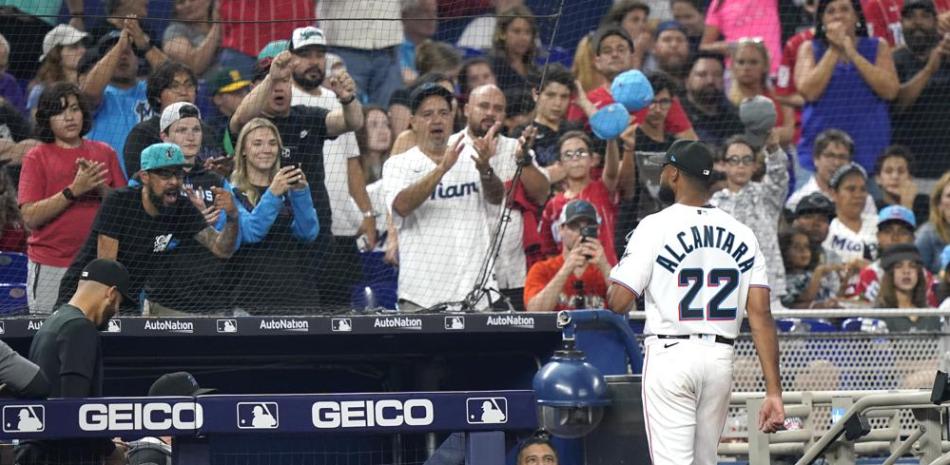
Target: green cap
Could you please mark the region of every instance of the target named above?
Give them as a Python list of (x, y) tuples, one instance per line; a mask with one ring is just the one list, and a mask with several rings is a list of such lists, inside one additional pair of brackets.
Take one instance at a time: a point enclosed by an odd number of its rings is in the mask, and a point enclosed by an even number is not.
[(169, 167), (178, 167), (186, 164), (183, 153), (178, 145), (170, 143), (159, 143), (151, 145), (142, 151), (140, 161), (142, 171), (147, 171)]
[(210, 88), (214, 95), (221, 93), (228, 93), (236, 91), (251, 85), (251, 81), (242, 76), (239, 70), (235, 69), (222, 69), (213, 75), (210, 81)]
[(268, 58), (272, 59), (282, 52), (289, 49), (289, 40), (277, 40), (269, 43), (262, 48), (257, 57), (257, 60), (260, 61)]

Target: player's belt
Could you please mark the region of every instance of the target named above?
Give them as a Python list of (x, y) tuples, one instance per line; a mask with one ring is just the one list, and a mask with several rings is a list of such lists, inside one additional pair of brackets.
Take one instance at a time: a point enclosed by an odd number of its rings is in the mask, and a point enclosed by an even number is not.
[(707, 340), (711, 339), (718, 343), (724, 344), (728, 345), (733, 346), (735, 342), (734, 339), (730, 339), (719, 335), (701, 334), (693, 334), (691, 335), (655, 335), (660, 339), (702, 339)]

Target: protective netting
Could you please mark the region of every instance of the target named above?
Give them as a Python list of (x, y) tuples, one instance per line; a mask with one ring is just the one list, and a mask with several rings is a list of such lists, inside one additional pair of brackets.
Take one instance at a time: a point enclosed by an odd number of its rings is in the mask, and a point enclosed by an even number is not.
[[(921, 252), (925, 266), (939, 272), (947, 220), (939, 200), (948, 163), (950, 99), (950, 6), (944, 1), (903, 4), (900, 0), (779, 2), (676, 0), (511, 0), (328, 0), (58, 1), (16, 0), (0, 5), (1, 70), (0, 155), (5, 162), (2, 250), (14, 265), (2, 282), (3, 310), (47, 313), (70, 297), (82, 267), (94, 257), (116, 257), (130, 269), (135, 298), (125, 311), (162, 315), (205, 313), (312, 313), (367, 308), (425, 309), (489, 307), (545, 310), (602, 305), (606, 287), (603, 274), (623, 255), (628, 233), (646, 216), (666, 205), (659, 198), (660, 158), (676, 138), (698, 138), (718, 150), (713, 200), (753, 227), (766, 251), (774, 297), (790, 294), (786, 306), (837, 305), (836, 297), (875, 299), (857, 287), (859, 265), (879, 256), (873, 211), (891, 204), (911, 208), (918, 228), (939, 208)], [(840, 223), (813, 240), (813, 254), (828, 250), (854, 266), (845, 268), (825, 255), (841, 279), (799, 299), (820, 261), (783, 257), (777, 242), (783, 207), (793, 212), (802, 196), (817, 190), (837, 200)], [(611, 102), (610, 80), (627, 69), (642, 69), (649, 78), (632, 99), (641, 109), (615, 120), (593, 112)], [(834, 194), (831, 174), (851, 159), (869, 173), (867, 209)], [(597, 231), (584, 230), (560, 213), (573, 197), (590, 201), (597, 211)], [(442, 113), (439, 99), (412, 100), (424, 82), (444, 86), (455, 96)], [(468, 136), (457, 162), (446, 162), (448, 135), (465, 130)], [(764, 94), (773, 105), (740, 114), (740, 102)], [(526, 124), (538, 130), (530, 152), (516, 142)], [(496, 146), (480, 141), (496, 121), (502, 138)], [(182, 153), (169, 149), (144, 150), (161, 140), (179, 145)], [(761, 145), (784, 147), (784, 154), (758, 156)], [(502, 92), (470, 92), (485, 83), (496, 83)], [(593, 138), (557, 139), (575, 128)], [(587, 261), (557, 261), (574, 250)], [(561, 292), (540, 292), (556, 279)], [(746, 142), (726, 143), (735, 134), (746, 134)], [(575, 265), (574, 279), (557, 271)], [(577, 98), (576, 79), (588, 97)], [(603, 139), (619, 139), (615, 152)]]

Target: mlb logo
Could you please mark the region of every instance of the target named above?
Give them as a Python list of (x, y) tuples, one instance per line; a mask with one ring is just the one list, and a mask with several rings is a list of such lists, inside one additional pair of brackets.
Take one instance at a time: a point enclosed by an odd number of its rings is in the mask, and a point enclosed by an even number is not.
[(2, 411), (3, 431), (6, 433), (33, 433), (45, 431), (45, 408), (41, 405), (11, 405), (9, 406), (4, 406)]
[(352, 332), (352, 322), (350, 318), (333, 318), (331, 321), (331, 330), (334, 332)]
[(105, 332), (110, 333), (121, 333), (122, 329), (122, 324), (121, 320), (111, 319), (108, 323)]
[(507, 399), (503, 397), (479, 397), (475, 398), (468, 398), (466, 401), (466, 419), (469, 424), (503, 424), (507, 422), (507, 417), (508, 413), (507, 406)]
[(279, 425), (278, 403), (274, 402), (239, 402), (237, 405), (237, 426), (241, 429), (277, 429)]
[(464, 316), (445, 316), (445, 330), (465, 330), (465, 321)]
[(217, 329), (217, 333), (237, 333), (237, 323), (235, 319), (216, 319)]

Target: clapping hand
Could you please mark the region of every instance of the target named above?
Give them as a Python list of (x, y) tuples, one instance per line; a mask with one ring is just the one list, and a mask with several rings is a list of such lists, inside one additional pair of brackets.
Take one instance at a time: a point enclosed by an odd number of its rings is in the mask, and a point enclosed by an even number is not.
[(217, 223), (220, 217), (220, 211), (213, 205), (208, 207), (200, 192), (197, 191), (190, 187), (185, 187), (184, 190), (188, 198), (192, 203), (203, 215), (208, 225), (214, 227)]
[(453, 145), (445, 150), (441, 161), (438, 165), (443, 174), (448, 172), (454, 165), (457, 161), (462, 150), (462, 137), (458, 137)]
[(496, 135), (501, 126), (501, 122), (495, 122), (485, 135), (479, 138), (473, 139), (472, 145), (477, 155), (470, 156), (476, 165), (476, 167), (480, 173), (484, 173), (491, 169), (490, 164), (491, 158), (495, 155), (498, 142)]
[(69, 187), (73, 194), (78, 197), (83, 195), (94, 189), (97, 189), (105, 185), (106, 180), (109, 173), (104, 163), (103, 163), (80, 158), (76, 160), (77, 170), (72, 183)]

